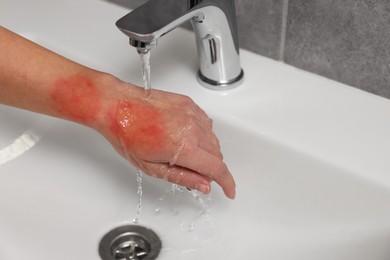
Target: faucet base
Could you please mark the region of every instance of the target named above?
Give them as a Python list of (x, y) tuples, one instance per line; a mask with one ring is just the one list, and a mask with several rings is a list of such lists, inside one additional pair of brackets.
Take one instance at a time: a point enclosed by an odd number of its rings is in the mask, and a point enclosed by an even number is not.
[(244, 72), (242, 69), (239, 75), (235, 78), (231, 80), (227, 81), (218, 81), (212, 80), (206, 77), (202, 74), (200, 70), (199, 69), (197, 76), (197, 78), (200, 84), (205, 87), (209, 89), (222, 91), (232, 89), (239, 86), (243, 82), (244, 78)]

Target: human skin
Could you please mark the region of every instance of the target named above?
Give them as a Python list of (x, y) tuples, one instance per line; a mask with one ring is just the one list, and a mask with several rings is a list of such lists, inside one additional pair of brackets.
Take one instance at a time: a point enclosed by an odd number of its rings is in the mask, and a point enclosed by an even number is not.
[(235, 195), (235, 182), (223, 159), (218, 140), (212, 130), (212, 121), (201, 108), (188, 97), (181, 95), (152, 89), (151, 98), (145, 98), (143, 89), (134, 85), (123, 82), (111, 75), (88, 68), (50, 51), (4, 28), (0, 27), (0, 81), (0, 104), (12, 106), (72, 121), (87, 126), (101, 133), (124, 158), (147, 174), (159, 178), (208, 194), (211, 188), (210, 184), (213, 180), (221, 187), (227, 197), (233, 199)]

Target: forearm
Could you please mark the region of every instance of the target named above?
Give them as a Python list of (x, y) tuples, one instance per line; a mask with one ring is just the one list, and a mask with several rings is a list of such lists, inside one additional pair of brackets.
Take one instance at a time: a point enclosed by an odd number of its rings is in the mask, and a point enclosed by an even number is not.
[(3, 52), (0, 56), (0, 104), (8, 105), (70, 120), (88, 124), (94, 119), (98, 113), (99, 105), (97, 98), (99, 79), (109, 76), (93, 70), (69, 60), (34, 43), (4, 28), (0, 27), (0, 48)]

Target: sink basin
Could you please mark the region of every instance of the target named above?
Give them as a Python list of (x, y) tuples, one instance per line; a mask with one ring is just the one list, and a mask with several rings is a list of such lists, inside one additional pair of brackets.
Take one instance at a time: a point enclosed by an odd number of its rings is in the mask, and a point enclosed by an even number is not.
[[(238, 194), (236, 201), (228, 201), (215, 185), (210, 196), (202, 196), (197, 200), (187, 190), (172, 192), (172, 186), (164, 181), (144, 176), (141, 214), (139, 218), (140, 224), (151, 228), (159, 234), (164, 246), (160, 254), (161, 259), (213, 259), (222, 255), (229, 259), (283, 259), (287, 256), (291, 259), (367, 259), (373, 255), (378, 255), (377, 259), (387, 259), (390, 240), (388, 230), (390, 215), (390, 190), (358, 177), (346, 170), (296, 150), (244, 127), (228, 122), (225, 118), (214, 116), (216, 133), (220, 138), (226, 160), (237, 180)], [(0, 182), (1, 228), (1, 256), (5, 259), (19, 259), (32, 256), (36, 259), (51, 259), (54, 255), (58, 259), (97, 259), (97, 245), (102, 235), (110, 229), (122, 224), (131, 223), (136, 214), (137, 200), (137, 185), (135, 170), (117, 155), (106, 141), (93, 131), (68, 122), (42, 116), (36, 119), (40, 126), (26, 128), (29, 132), (41, 137), (31, 149), (1, 166)], [(37, 117), (28, 113), (8, 108), (2, 108), (1, 113), (13, 118), (3, 129), (22, 129), (17, 123), (27, 116)]]
[[(163, 246), (158, 259), (249, 259), (390, 260), (390, 155), (390, 101), (241, 50), (242, 61), (246, 74), (245, 84), (236, 89), (221, 93), (202, 88), (196, 81), (196, 49), (192, 33), (178, 29), (163, 38), (152, 54), (152, 76), (154, 87), (191, 96), (214, 120), (214, 129), (220, 140), (225, 159), (237, 182), (237, 198), (233, 201), (226, 199), (219, 187), (213, 184), (211, 196), (206, 196), (175, 187), (165, 181), (143, 176), (143, 193), (139, 224), (155, 231), (161, 239)], [(118, 155), (104, 138), (92, 130), (73, 123), (0, 105), (0, 259), (14, 260), (19, 259), (99, 259), (98, 247), (100, 239), (110, 230), (121, 225), (132, 223), (137, 214), (137, 186), (136, 170)], [(74, 1), (20, 1), (0, 0), (0, 24), (85, 65), (111, 73), (125, 80), (140, 84), (142, 80), (136, 52), (128, 46), (126, 38), (115, 28), (114, 22), (128, 10), (103, 1), (92, 0)], [(16, 12), (32, 21), (26, 25), (15, 16)]]

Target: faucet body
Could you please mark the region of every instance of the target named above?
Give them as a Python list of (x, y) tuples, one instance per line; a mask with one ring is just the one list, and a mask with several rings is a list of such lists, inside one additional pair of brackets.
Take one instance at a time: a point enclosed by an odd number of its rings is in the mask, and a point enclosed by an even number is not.
[(234, 0), (151, 0), (128, 14), (117, 21), (116, 26), (129, 37), (131, 45), (137, 48), (150, 48), (156, 45), (160, 38), (185, 22), (190, 20), (192, 24), (195, 34), (199, 58), (199, 63), (198, 80), (202, 85), (215, 90), (226, 90), (237, 86), (242, 82), (244, 74), (240, 64), (237, 26)]

